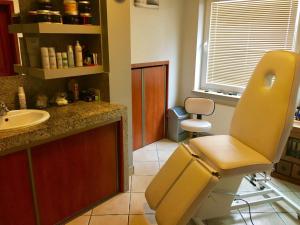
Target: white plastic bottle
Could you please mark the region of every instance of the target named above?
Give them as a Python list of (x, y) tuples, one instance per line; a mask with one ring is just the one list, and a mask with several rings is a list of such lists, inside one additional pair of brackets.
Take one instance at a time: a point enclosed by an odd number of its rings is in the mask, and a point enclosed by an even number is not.
[(19, 101), (20, 109), (26, 109), (27, 107), (26, 100), (25, 91), (24, 93), (24, 89), (21, 85), (18, 89), (18, 93)]
[(58, 69), (62, 69), (63, 68), (62, 53), (61, 52), (57, 52), (56, 54), (57, 64)]
[(77, 67), (82, 67), (83, 65), (83, 59), (82, 52), (82, 48), (79, 42), (80, 41), (77, 41), (75, 46), (75, 50), (76, 64)]
[(50, 69), (50, 64), (49, 55), (48, 48), (46, 47), (41, 47), (41, 53), (42, 61), (42, 65), (44, 69)]
[(56, 56), (55, 52), (55, 48), (53, 47), (49, 47), (51, 48), (48, 48), (49, 55), (50, 69), (57, 69)]
[(68, 59), (68, 63), (69, 67), (75, 67), (74, 58), (73, 48), (72, 45), (68, 45), (67, 51)]
[(62, 58), (63, 68), (68, 68), (68, 63), (67, 52), (62, 52)]

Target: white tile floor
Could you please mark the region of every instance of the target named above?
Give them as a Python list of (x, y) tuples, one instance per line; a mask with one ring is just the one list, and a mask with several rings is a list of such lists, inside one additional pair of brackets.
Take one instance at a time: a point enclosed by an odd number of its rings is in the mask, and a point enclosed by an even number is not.
[[(67, 225), (157, 225), (155, 220), (154, 213), (148, 206), (144, 196), (144, 192), (151, 179), (176, 148), (179, 144), (166, 140), (162, 140), (134, 152), (133, 156), (134, 160), (135, 173), (130, 179), (131, 183), (129, 192), (120, 194), (90, 211), (84, 215), (79, 217)], [(251, 208), (253, 221), (255, 225), (299, 225), (300, 223), (295, 212), (283, 202), (279, 202), (272, 204), (267, 204)], [(204, 221), (208, 225), (251, 225), (249, 214), (247, 209), (233, 211), (228, 217)], [(279, 188), (283, 192), (287, 194), (300, 204), (300, 186), (291, 184), (287, 182), (275, 179), (272, 179), (273, 184)], [(245, 179), (240, 188), (239, 192), (247, 192), (255, 190)]]

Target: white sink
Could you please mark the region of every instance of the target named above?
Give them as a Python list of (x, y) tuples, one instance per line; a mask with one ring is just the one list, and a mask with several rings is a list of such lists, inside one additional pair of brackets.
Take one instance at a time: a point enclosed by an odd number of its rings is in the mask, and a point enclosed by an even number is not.
[(4, 116), (0, 116), (0, 132), (11, 130), (17, 130), (17, 129), (29, 127), (37, 125), (46, 121), (51, 117), (47, 111), (39, 110), (30, 110), (24, 109), (26, 110), (16, 110), (10, 111)]

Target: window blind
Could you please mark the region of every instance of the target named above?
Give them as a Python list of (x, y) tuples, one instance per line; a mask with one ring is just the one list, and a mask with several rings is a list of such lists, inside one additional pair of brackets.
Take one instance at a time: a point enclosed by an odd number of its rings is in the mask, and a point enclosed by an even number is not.
[(298, 0), (225, 0), (221, 1), (211, 1), (207, 55), (206, 76), (206, 83), (209, 84), (241, 88), (245, 87), (258, 62), (265, 52), (272, 50), (295, 50), (298, 8)]

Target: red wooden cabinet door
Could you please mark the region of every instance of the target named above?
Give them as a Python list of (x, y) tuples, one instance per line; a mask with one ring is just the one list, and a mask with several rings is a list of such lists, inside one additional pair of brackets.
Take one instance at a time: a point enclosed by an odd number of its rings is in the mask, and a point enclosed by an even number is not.
[(149, 67), (143, 69), (144, 88), (145, 101), (144, 99), (145, 104), (144, 108), (145, 116), (145, 145), (149, 144), (164, 138), (165, 122), (165, 107), (166, 101), (165, 103), (166, 95), (166, 66), (157, 66), (155, 67)]
[(141, 148), (143, 145), (143, 140), (142, 119), (142, 69), (133, 69), (132, 72), (132, 126), (133, 136), (133, 149), (135, 150)]
[(24, 150), (20, 152), (1, 157), (0, 160), (0, 225), (15, 225), (19, 224), (34, 225), (36, 224), (35, 219), (34, 208), (29, 171), (29, 167), (27, 154)]
[(13, 2), (11, 1), (0, 1), (0, 76), (5, 76), (14, 74), (13, 64), (17, 63), (18, 61), (18, 57), (17, 52), (18, 54), (16, 36), (12, 34), (9, 34), (8, 27), (13, 10)]
[(118, 192), (117, 137), (117, 123), (112, 124), (101, 127), (82, 133), (36, 147), (32, 149), (32, 155), (33, 171), (35, 178), (36, 191), (40, 214), (41, 225), (53, 225), (73, 215), (77, 212), (92, 205), (105, 198), (109, 197)]

